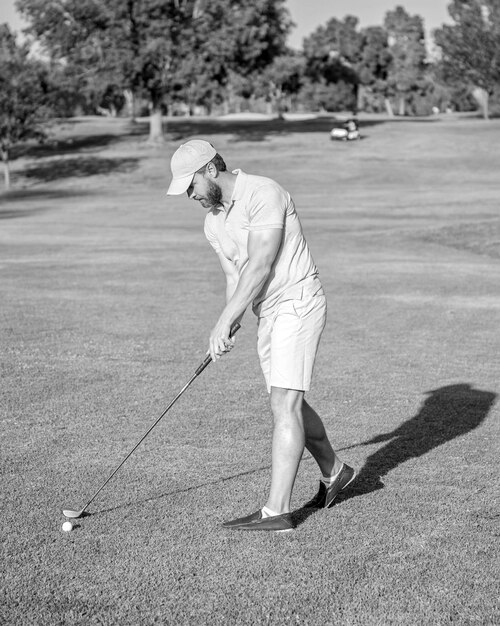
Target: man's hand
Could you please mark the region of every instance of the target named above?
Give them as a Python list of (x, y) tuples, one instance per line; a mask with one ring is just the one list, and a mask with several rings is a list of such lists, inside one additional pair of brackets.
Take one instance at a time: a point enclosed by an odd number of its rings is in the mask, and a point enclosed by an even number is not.
[(209, 352), (212, 359), (214, 361), (218, 360), (223, 354), (230, 351), (234, 346), (234, 339), (229, 339), (230, 329), (230, 324), (223, 321), (219, 320), (210, 335), (209, 344)]

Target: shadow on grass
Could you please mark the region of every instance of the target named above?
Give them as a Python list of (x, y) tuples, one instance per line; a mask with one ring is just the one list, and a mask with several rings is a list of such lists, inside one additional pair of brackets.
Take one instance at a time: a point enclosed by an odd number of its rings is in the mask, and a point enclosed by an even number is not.
[(77, 157), (73, 158), (67, 158), (55, 159), (28, 167), (21, 174), (28, 179), (34, 179), (45, 182), (50, 182), (58, 179), (72, 177), (85, 177), (99, 174), (104, 175), (112, 173), (128, 173), (134, 170), (139, 162), (139, 158), (110, 158), (88, 157)]
[[(463, 383), (444, 387), (427, 392), (428, 397), (417, 414), (392, 432), (380, 434), (370, 440), (356, 445), (370, 445), (385, 442), (389, 442), (367, 458), (366, 462), (354, 482), (337, 498), (336, 503), (384, 488), (381, 478), (401, 464), (413, 458), (418, 458), (433, 449), (475, 429), (483, 422), (494, 404), (497, 397), (495, 393), (474, 389), (471, 385)], [(167, 492), (147, 498), (96, 511), (94, 515), (137, 506), (175, 495), (192, 492), (204, 487), (218, 485), (224, 482), (272, 469), (270, 464), (187, 487)], [(294, 523), (298, 526), (305, 522), (308, 517), (317, 513), (318, 509), (301, 507), (293, 511)], [(303, 457), (302, 462), (312, 460), (311, 456)]]
[[(267, 471), (271, 470), (271, 463), (260, 467), (247, 470), (228, 476), (219, 478), (199, 484), (149, 497), (144, 499), (125, 503), (117, 506), (99, 510), (94, 513), (85, 512), (83, 516), (87, 516), (111, 512), (126, 508), (134, 507), (171, 496), (188, 493), (209, 486), (215, 486), (225, 482), (258, 473), (262, 471)], [(318, 512), (318, 509), (310, 508), (300, 508), (292, 512), (293, 519), (296, 526), (300, 525), (310, 516)], [(301, 463), (313, 460), (313, 456), (305, 456), (301, 459)]]
[(121, 120), (122, 123), (109, 126), (107, 133), (105, 124), (92, 124), (92, 120), (77, 120), (73, 118), (67, 122), (68, 126), (87, 125), (87, 131), (69, 136), (57, 136), (57, 132), (46, 140), (35, 144), (31, 143), (19, 144), (12, 149), (11, 161), (21, 157), (39, 158), (76, 153), (83, 151), (95, 151), (132, 138), (146, 134), (149, 130), (144, 125), (126, 120)]
[[(272, 136), (283, 136), (293, 133), (322, 133), (328, 138), (331, 129), (342, 124), (346, 116), (337, 116), (329, 114), (306, 119), (271, 119), (243, 120), (223, 118), (191, 117), (168, 118), (164, 125), (166, 140), (177, 142), (191, 136), (227, 134), (234, 135), (232, 141), (263, 141)], [(124, 119), (113, 120), (106, 124), (106, 120), (82, 119), (67, 119), (68, 127), (80, 127), (80, 132), (70, 136), (57, 136), (44, 142), (35, 144), (20, 144), (12, 150), (11, 161), (21, 157), (38, 158), (102, 150), (110, 145), (136, 138), (145, 140), (149, 134), (149, 120), (145, 119), (131, 121)], [(360, 132), (371, 126), (401, 122), (434, 123), (440, 121), (432, 117), (426, 118), (371, 118), (359, 120)]]
[(24, 208), (20, 209), (8, 209), (2, 210), (0, 207), (0, 220), (13, 219), (24, 217), (29, 217), (36, 214), (44, 211), (46, 209), (35, 208), (37, 209), (28, 209)]
[[(168, 122), (167, 131), (173, 141), (178, 141), (193, 135), (206, 135), (229, 134), (235, 135), (232, 141), (265, 141), (268, 137), (277, 136), (282, 136), (294, 133), (319, 133), (324, 135), (328, 140), (331, 129), (342, 124), (344, 120), (333, 115), (326, 115), (310, 119), (286, 120), (275, 119), (267, 120), (238, 120), (211, 118), (182, 118), (178, 121), (174, 120)], [(361, 120), (359, 124), (361, 132), (368, 127), (384, 123), (388, 120), (371, 119), (373, 120)]]
[(365, 464), (350, 488), (346, 490), (337, 501), (342, 501), (383, 488), (382, 477), (401, 464), (411, 459), (420, 457), (437, 447), (466, 434), (478, 427), (483, 422), (496, 400), (496, 393), (475, 389), (469, 384), (464, 383), (447, 386), (426, 392), (427, 398), (416, 415), (391, 432), (378, 435), (372, 439), (357, 445), (369, 445), (385, 442), (389, 442), (367, 458)]
[[(14, 190), (0, 194), (0, 220), (7, 219), (15, 219), (29, 216), (47, 211), (52, 207), (48, 206), (41, 206), (37, 203), (44, 200), (51, 200), (66, 199), (92, 195), (93, 191), (80, 189), (64, 190), (45, 190), (36, 188)], [(36, 207), (25, 205), (33, 200), (37, 202)], [(8, 203), (9, 206), (2, 207), (2, 203)], [(13, 203), (16, 208), (11, 208)]]
[(105, 148), (111, 144), (121, 140), (121, 136), (114, 134), (95, 134), (76, 136), (62, 139), (52, 140), (34, 145), (27, 146), (23, 148), (17, 148), (14, 152), (14, 157), (25, 156), (40, 158), (72, 153), (89, 150), (95, 150), (101, 148)]
[[(92, 514), (92, 515), (110, 512), (129, 507), (136, 506), (168, 497), (174, 495), (188, 493), (209, 486), (214, 486), (243, 476), (247, 476), (252, 474), (271, 469), (271, 465), (267, 465), (261, 467), (241, 472), (225, 477), (218, 478), (214, 480), (190, 486), (185, 488), (167, 492), (137, 501), (125, 503), (114, 507), (99, 510)], [(86, 513), (86, 515), (91, 515), (90, 513)]]

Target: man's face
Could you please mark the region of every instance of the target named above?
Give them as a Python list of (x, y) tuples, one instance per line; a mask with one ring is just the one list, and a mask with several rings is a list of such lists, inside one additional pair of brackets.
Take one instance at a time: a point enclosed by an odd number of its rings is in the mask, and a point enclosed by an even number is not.
[(199, 201), (202, 206), (207, 209), (216, 208), (222, 204), (222, 191), (218, 185), (204, 173), (195, 173), (191, 185), (187, 190), (187, 194), (190, 199)]

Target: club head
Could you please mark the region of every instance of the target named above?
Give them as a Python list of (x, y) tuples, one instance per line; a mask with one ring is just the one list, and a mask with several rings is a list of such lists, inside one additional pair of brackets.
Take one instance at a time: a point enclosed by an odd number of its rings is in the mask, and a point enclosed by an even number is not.
[(63, 510), (63, 514), (66, 518), (75, 519), (79, 518), (85, 515), (83, 510), (78, 511), (68, 510)]

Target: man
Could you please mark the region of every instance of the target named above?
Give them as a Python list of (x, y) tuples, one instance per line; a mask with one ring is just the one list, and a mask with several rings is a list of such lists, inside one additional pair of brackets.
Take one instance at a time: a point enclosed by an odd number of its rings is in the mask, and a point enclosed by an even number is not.
[(205, 221), (205, 235), (217, 254), (227, 282), (226, 304), (210, 335), (209, 350), (214, 362), (233, 347), (233, 342), (229, 337), (232, 324), (239, 321), (250, 303), (258, 320), (258, 353), (269, 393), (274, 422), (272, 445), (272, 466), (270, 491), (266, 505), (253, 514), (224, 523), (225, 528), (239, 530), (287, 531), (294, 529), (290, 508), (291, 493), (305, 445), (316, 461), (322, 473), (319, 491), (306, 506), (322, 508), (331, 506), (335, 498), (354, 478), (355, 471), (339, 459), (333, 450), (320, 418), (304, 398), (304, 393), (309, 390), (315, 357), (326, 319), (326, 299), (291, 197), (277, 182), (265, 177), (249, 175), (241, 170), (227, 171), (224, 161), (211, 144), (196, 138), (180, 146), (171, 159), (172, 180), (167, 192), (170, 196), (186, 193), (208, 210)]

